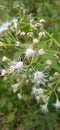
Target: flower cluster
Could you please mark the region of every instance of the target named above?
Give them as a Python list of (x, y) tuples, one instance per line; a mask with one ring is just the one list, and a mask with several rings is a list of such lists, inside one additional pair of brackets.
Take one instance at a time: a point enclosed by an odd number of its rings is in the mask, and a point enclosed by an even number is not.
[(14, 62), (16, 61), (12, 62), (10, 66), (7, 71), (8, 73), (12, 73), (16, 70), (21, 71), (23, 70), (23, 66), (24, 66), (22, 61)]
[[(39, 104), (39, 109), (43, 112), (49, 112), (48, 106), (50, 98), (53, 93), (54, 92), (56, 99), (54, 103), (52, 103), (52, 107), (55, 107), (57, 110), (60, 109), (60, 103), (59, 98), (56, 93), (60, 91), (59, 89), (60, 79), (59, 81), (60, 76), (60, 72), (58, 72), (59, 68), (59, 62), (60, 60), (58, 55), (56, 54), (52, 53), (50, 49), (50, 45), (51, 47), (52, 45), (53, 44), (47, 41), (51, 41), (51, 39), (47, 40), (46, 39), (50, 38), (50, 34), (45, 31), (44, 28), (44, 24), (46, 23), (45, 19), (41, 19), (37, 22), (34, 22), (36, 21), (30, 19), (30, 24), (29, 31), (24, 31), (24, 29), (23, 28), (19, 30), (18, 29), (16, 25), (17, 30), (15, 33), (16, 38), (13, 47), (16, 51), (13, 55), (13, 60), (9, 59), (8, 57), (4, 56), (1, 59), (2, 65), (3, 67), (1, 67), (1, 72), (0, 76), (3, 77), (3, 80), (7, 80), (7, 79), (12, 77), (11, 83), (10, 85), (13, 93), (16, 94), (17, 99), (22, 100), (20, 101), (24, 100), (25, 104), (28, 102), (28, 106), (30, 107), (29, 101), (28, 100), (33, 100), (32, 97), (34, 97), (36, 101), (37, 104)], [(14, 54), (18, 55), (16, 57), (18, 58), (14, 59)], [(44, 41), (45, 39), (45, 43)], [(56, 64), (56, 68), (55, 66)], [(26, 102), (25, 101), (26, 100), (27, 100)], [(56, 45), (56, 42), (55, 43)], [(56, 50), (56, 47), (55, 48)], [(19, 54), (16, 54), (17, 53)], [(3, 65), (4, 63), (4, 66)], [(10, 83), (10, 80), (9, 81)]]

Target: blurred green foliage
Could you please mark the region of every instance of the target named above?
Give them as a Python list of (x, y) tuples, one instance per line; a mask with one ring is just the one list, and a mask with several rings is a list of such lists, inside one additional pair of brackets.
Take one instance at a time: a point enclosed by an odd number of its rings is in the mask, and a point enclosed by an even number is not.
[[(60, 121), (57, 117), (58, 114), (60, 115), (60, 110), (59, 113), (55, 115), (55, 110), (53, 114), (51, 113), (44, 116), (43, 114), (39, 115), (39, 113), (37, 114), (32, 115), (33, 111), (38, 108), (38, 105), (36, 105), (36, 108), (34, 106), (30, 109), (25, 109), (30, 107), (29, 106), (23, 102), (20, 102), (16, 97), (16, 93), (15, 95), (13, 94), (10, 85), (11, 87), (11, 82), (12, 84), (14, 83), (16, 79), (14, 79), (15, 77), (14, 73), (13, 75), (9, 75), (11, 76), (5, 81), (4, 79), (4, 82), (1, 76), (0, 81), (0, 97), (1, 95), (0, 104), (0, 108), (2, 111), (2, 113), (0, 113), (0, 129), (2, 128), (2, 124), (6, 125), (6, 129), (5, 127), (4, 130), (7, 130), (10, 124), (10, 129), (8, 130), (12, 130), (18, 127), (20, 125), (18, 124), (23, 122), (24, 126), (26, 122), (27, 125), (26, 130), (32, 129), (34, 128), (36, 124), (38, 124), (38, 129), (36, 125), (36, 130), (40, 130), (40, 128), (41, 127), (42, 130), (45, 130), (45, 128), (48, 130), (55, 130), (55, 128), (50, 127), (57, 122), (56, 121), (57, 119), (59, 123)], [(54, 37), (59, 43), (60, 41), (60, 1), (58, 0), (0, 0), (0, 24), (8, 20), (11, 20), (13, 17), (17, 17), (19, 13), (18, 13), (20, 9), (25, 8), (27, 8), (27, 15), (25, 19), (24, 17), (23, 25), (21, 22), (20, 25), (19, 24), (18, 22), (18, 26), (19, 25), (17, 29), (18, 32), (20, 28), (22, 31), (29, 32), (31, 28), (30, 27), (28, 15), (30, 14), (33, 15), (35, 22), (38, 22), (40, 18), (44, 18), (45, 19), (47, 24), (45, 24), (45, 28), (48, 32), (52, 34), (53, 38), (49, 37), (49, 38), (53, 39)], [(12, 59), (17, 59), (19, 58), (17, 57), (22, 55), (22, 53), (21, 49), (14, 47), (16, 41), (20, 39), (16, 37), (15, 33), (16, 33), (14, 29), (9, 31), (8, 31), (3, 34), (1, 39), (1, 37), (0, 37), (2, 44), (5, 43), (3, 44), (7, 46), (2, 46), (2, 48), (0, 48), (0, 59), (1, 61), (1, 57), (5, 55)], [(58, 65), (56, 61), (53, 57), (53, 54), (55, 54), (55, 50), (56, 52), (56, 54), (60, 54), (59, 52), (56, 51), (56, 47), (58, 45), (55, 45), (54, 40), (52, 43), (50, 47), (49, 46), (48, 41), (47, 43), (46, 41), (50, 40), (47, 38), (40, 42), (41, 44), (37, 47), (43, 47), (43, 48), (48, 50), (52, 52), (52, 54), (51, 55), (48, 51), (48, 55), (45, 56), (47, 57), (43, 57), (41, 61), (42, 63), (46, 61), (46, 59), (51, 59), (53, 63), (52, 67), (51, 65), (52, 70), (51, 75), (55, 70), (59, 72), (60, 72), (59, 63)], [(28, 103), (28, 98), (25, 93), (24, 98)], [(24, 88), (23, 92), (27, 93), (29, 90), (25, 88)], [(24, 46), (26, 50), (26, 48), (24, 45), (24, 41), (21, 40), (22, 46), (22, 47)], [(33, 104), (33, 102), (36, 103), (35, 100), (33, 99), (35, 101), (30, 102), (29, 101), (29, 105)], [(27, 114), (27, 116), (25, 119), (24, 114), (25, 110)], [(1, 67), (5, 67), (4, 66), (1, 62)], [(29, 121), (32, 121), (31, 124), (27, 123)], [(46, 47), (43, 43), (45, 42), (46, 43)], [(29, 115), (29, 111), (31, 115), (30, 117)], [(35, 65), (38, 67), (40, 67), (41, 66)], [(35, 33), (33, 29), (31, 30)], [(21, 118), (20, 120), (20, 114), (21, 116), (22, 114)], [(53, 52), (53, 48), (55, 49)], [(28, 25), (26, 25), (27, 22)], [(3, 90), (2, 88), (3, 85)], [(21, 128), (21, 123), (20, 126)], [(24, 23), (25, 22), (25, 26)], [(51, 98), (50, 100), (52, 100)], [(41, 117), (41, 121), (40, 119)], [(35, 118), (35, 122), (34, 120)], [(43, 126), (42, 124), (43, 122)], [(39, 124), (40, 126), (39, 128)], [(46, 127), (47, 125), (47, 129)], [(20, 26), (21, 25), (21, 28)], [(4, 48), (5, 47), (7, 48)], [(24, 51), (24, 48), (23, 49)], [(29, 120), (28, 119), (29, 117)], [(19, 129), (20, 130), (20, 127)], [(22, 127), (21, 129), (22, 130)], [(24, 127), (23, 129), (24, 130)], [(33, 110), (32, 109), (33, 108)]]
[(13, 18), (11, 17), (15, 17), (18, 16), (18, 13), (17, 13), (21, 7), (26, 8), (27, 8), (28, 12), (29, 15), (29, 13), (33, 13), (33, 14), (35, 17), (36, 19), (36, 15), (38, 15), (38, 19), (41, 17), (46, 19), (47, 23), (48, 23), (47, 27), (47, 31), (48, 29), (51, 33), (52, 30), (52, 34), (53, 32), (56, 38), (57, 36), (59, 42), (59, 38), (60, 32), (59, 30), (60, 26), (60, 21), (59, 23), (60, 19), (60, 0), (53, 0), (55, 1), (51, 0), (2, 0), (2, 1), (0, 0), (0, 24), (5, 21), (9, 19), (9, 20)]

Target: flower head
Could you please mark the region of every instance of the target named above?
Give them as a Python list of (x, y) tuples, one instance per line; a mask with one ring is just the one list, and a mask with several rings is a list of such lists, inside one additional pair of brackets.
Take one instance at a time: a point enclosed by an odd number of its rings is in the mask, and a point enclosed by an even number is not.
[(3, 56), (2, 59), (3, 62), (7, 61), (7, 57), (5, 56)]
[(48, 111), (48, 109), (46, 104), (42, 105), (40, 105), (40, 110), (41, 108), (42, 112), (47, 113)]
[(28, 38), (32, 38), (33, 36), (33, 32), (28, 32), (27, 35)]
[(40, 100), (40, 95), (36, 95), (38, 96), (35, 96), (36, 101), (39, 102)]
[(20, 42), (18, 41), (16, 41), (15, 45), (16, 47), (20, 47)]
[(39, 56), (43, 56), (45, 53), (45, 52), (42, 47), (40, 50), (39, 48), (38, 54)]
[(9, 70), (8, 68), (8, 73), (13, 73), (15, 70), (15, 66), (14, 65), (10, 65)]
[(4, 69), (2, 69), (1, 74), (1, 76), (3, 76), (8, 72)]
[(45, 19), (40, 19), (40, 23), (45, 23), (46, 22)]
[(48, 59), (46, 62), (46, 65), (51, 65), (52, 63), (52, 61)]
[(46, 36), (45, 32), (39, 32), (39, 38), (44, 38)]
[(22, 96), (19, 92), (17, 95), (18, 99), (22, 99)]
[(43, 90), (44, 89), (40, 88), (33, 87), (32, 89), (32, 93), (36, 95), (40, 95), (43, 94)]
[(35, 28), (40, 28), (41, 26), (41, 24), (39, 22), (35, 24)]
[(36, 38), (34, 38), (33, 41), (34, 44), (38, 44), (39, 40)]
[(19, 84), (17, 82), (15, 85), (14, 83), (11, 87), (14, 93), (17, 91)]
[(54, 102), (53, 105), (57, 110), (60, 109), (60, 101), (58, 99), (55, 104)]
[(28, 59), (32, 57), (35, 53), (35, 52), (32, 48), (28, 48), (25, 53), (25, 57)]
[(16, 63), (15, 68), (15, 69), (22, 70), (23, 68), (23, 63), (24, 62), (20, 61)]
[(22, 61), (14, 62), (16, 61), (12, 62), (8, 70), (8, 73), (12, 73), (16, 70), (20, 70), (19, 71), (23, 70), (23, 62)]
[(20, 33), (20, 38), (24, 38), (25, 36), (25, 32), (23, 31), (21, 32)]
[(54, 74), (54, 77), (58, 77), (59, 75), (58, 71), (57, 73), (56, 71)]
[(34, 73), (34, 81), (38, 84), (40, 84), (44, 78), (44, 76), (43, 72), (37, 71)]

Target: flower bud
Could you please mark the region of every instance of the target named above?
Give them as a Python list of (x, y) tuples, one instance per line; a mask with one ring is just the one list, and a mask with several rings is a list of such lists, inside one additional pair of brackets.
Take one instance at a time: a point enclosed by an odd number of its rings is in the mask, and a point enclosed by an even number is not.
[(54, 77), (58, 77), (59, 75), (58, 71), (57, 73), (56, 71), (54, 74)]
[(46, 22), (45, 19), (40, 19), (40, 23), (45, 23)]
[(40, 23), (36, 23), (35, 26), (35, 28), (40, 28), (41, 26), (41, 24)]
[(46, 36), (45, 32), (39, 32), (39, 38), (44, 38)]
[(7, 57), (5, 56), (3, 56), (2, 59), (3, 62), (7, 61)]
[(28, 38), (32, 38), (33, 36), (33, 32), (28, 32), (27, 35)]
[(52, 64), (51, 60), (48, 59), (46, 62), (46, 65), (51, 65)]
[(39, 56), (43, 56), (45, 53), (46, 52), (42, 49), (44, 48), (40, 49), (39, 48), (38, 54)]
[(25, 32), (23, 31), (21, 32), (20, 33), (20, 38), (24, 38), (25, 36)]
[(38, 44), (39, 40), (36, 38), (34, 38), (33, 41), (34, 44)]
[(16, 47), (20, 47), (20, 42), (18, 40), (15, 44)]

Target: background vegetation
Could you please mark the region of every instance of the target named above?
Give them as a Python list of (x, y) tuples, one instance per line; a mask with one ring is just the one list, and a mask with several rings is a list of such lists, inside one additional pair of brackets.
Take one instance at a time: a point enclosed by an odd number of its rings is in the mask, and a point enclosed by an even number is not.
[[(53, 64), (50, 68), (49, 73), (50, 76), (54, 74), (54, 72), (56, 72), (60, 73), (60, 65), (57, 60), (54, 60), (53, 55), (54, 54), (56, 53), (57, 54), (59, 58), (58, 60), (60, 60), (60, 1), (58, 0), (1, 0), (3, 1), (0, 0), (0, 25), (1, 25), (8, 20), (9, 21), (13, 19), (14, 18), (18, 18), (17, 25), (17, 30), (15, 27), (14, 22), (12, 22), (12, 26), (11, 27), (9, 26), (8, 30), (3, 32), (4, 33), (0, 34), (0, 73), (2, 68), (8, 68), (10, 64), (8, 64), (8, 62), (10, 63), (10, 60), (18, 60), (19, 62), (19, 58), (24, 59), (24, 51), (27, 49), (28, 45), (24, 45), (26, 42), (32, 43), (32, 41), (24, 39), (20, 39), (21, 37), (16, 36), (16, 35), (19, 30), (23, 31), (27, 33), (31, 31), (34, 33), (34, 37), (38, 37), (38, 31), (36, 34), (34, 28), (33, 29), (30, 25), (30, 17), (32, 21), (32, 25), (34, 25), (42, 18), (46, 20), (45, 27), (44, 25), (43, 31), (46, 30), (46, 33), (47, 37), (41, 41), (40, 42), (40, 47), (38, 44), (38, 47), (35, 47), (35, 50), (38, 50), (39, 48), (43, 48), (46, 50), (48, 50), (47, 53), (48, 56), (42, 58), (42, 59), (41, 63), (45, 63), (45, 62), (47, 58), (51, 60), (52, 60)], [(56, 98), (56, 96), (53, 92), (50, 98), (49, 103), (49, 108), (50, 112), (46, 114), (40, 111), (39, 110), (39, 104), (37, 104), (33, 96), (32, 96), (31, 100), (28, 100), (28, 96), (30, 99), (29, 91), (31, 91), (31, 83), (30, 86), (30, 90), (27, 88), (26, 90), (24, 86), (22, 92), (24, 94), (23, 97), (23, 101), (17, 100), (16, 96), (17, 95), (12, 92), (11, 85), (15, 83), (16, 82), (16, 78), (14, 74), (12, 74), (9, 76), (3, 77), (5, 76), (0, 76), (0, 129), (3, 130), (27, 130), (60, 130), (60, 110), (56, 111), (52, 106), (51, 108), (51, 102), (55, 102)], [(6, 63), (2, 62), (2, 57), (5, 56), (9, 58), (7, 63)], [(16, 47), (16, 41), (20, 41), (21, 43), (21, 48)], [(57, 93), (60, 100), (60, 93), (58, 92)], [(35, 66), (39, 69), (40, 69), (38, 64)], [(49, 41), (49, 39), (51, 44), (49, 45), (47, 41)], [(42, 71), (44, 67), (45, 66), (43, 66), (40, 71)], [(32, 63), (28, 62), (27, 65), (31, 64)], [(60, 86), (60, 80), (58, 86), (59, 88)], [(39, 62), (40, 58), (39, 60), (38, 58), (37, 63)], [(37, 61), (35, 61), (33, 60), (33, 63)], [(28, 72), (27, 75), (29, 75)], [(60, 78), (59, 76), (58, 80)], [(46, 43), (48, 44), (43, 44)]]

